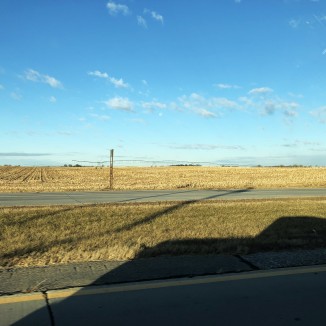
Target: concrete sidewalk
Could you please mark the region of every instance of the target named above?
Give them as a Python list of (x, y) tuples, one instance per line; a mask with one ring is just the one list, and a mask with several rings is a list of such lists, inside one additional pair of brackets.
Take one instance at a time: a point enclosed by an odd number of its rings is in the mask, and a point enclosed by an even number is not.
[(245, 272), (255, 270), (264, 270), (278, 268), (317, 265), (326, 264), (326, 248), (324, 249), (272, 252), (259, 253), (240, 256), (222, 255), (157, 257), (127, 261), (100, 261), (38, 267), (7, 269), (0, 269), (0, 295), (35, 292), (93, 285), (113, 284), (151, 280), (221, 274)]

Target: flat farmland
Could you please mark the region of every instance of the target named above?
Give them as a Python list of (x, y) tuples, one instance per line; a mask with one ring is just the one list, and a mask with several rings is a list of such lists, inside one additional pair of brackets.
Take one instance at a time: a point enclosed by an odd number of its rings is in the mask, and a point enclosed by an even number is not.
[[(179, 189), (240, 189), (249, 188), (262, 189), (285, 188), (326, 188), (326, 167), (207, 167), (170, 167), (120, 167), (114, 168), (114, 189), (119, 190)], [(31, 167), (9, 166), (0, 166), (0, 192), (24, 192), (85, 191), (95, 191), (108, 190), (110, 173), (109, 168), (87, 167)]]

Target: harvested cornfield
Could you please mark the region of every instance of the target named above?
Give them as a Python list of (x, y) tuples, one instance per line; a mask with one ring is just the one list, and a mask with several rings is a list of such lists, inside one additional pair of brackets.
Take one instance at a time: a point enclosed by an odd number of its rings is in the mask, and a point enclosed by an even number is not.
[[(320, 167), (204, 167), (196, 167), (184, 166), (174, 167), (119, 167), (114, 169), (114, 189), (119, 190), (178, 189), (231, 189), (258, 188), (262, 189), (275, 188), (326, 188), (326, 167)], [(57, 191), (108, 190), (110, 173), (108, 168), (90, 167), (27, 167), (1, 166), (0, 171), (0, 192), (22, 192), (45, 191)]]

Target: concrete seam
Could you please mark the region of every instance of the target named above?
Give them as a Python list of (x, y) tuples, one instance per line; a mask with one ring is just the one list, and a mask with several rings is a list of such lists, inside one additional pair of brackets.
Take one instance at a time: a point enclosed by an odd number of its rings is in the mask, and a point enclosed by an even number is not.
[(244, 258), (240, 255), (235, 255), (235, 257), (236, 257), (242, 262), (249, 266), (251, 269), (255, 270), (259, 270), (261, 269), (246, 259)]

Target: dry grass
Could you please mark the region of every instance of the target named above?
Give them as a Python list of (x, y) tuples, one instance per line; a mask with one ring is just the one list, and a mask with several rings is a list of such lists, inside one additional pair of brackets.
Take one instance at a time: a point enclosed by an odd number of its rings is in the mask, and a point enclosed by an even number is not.
[(187, 254), (246, 253), (265, 250), (275, 250), (293, 248), (312, 248), (326, 245), (326, 199), (306, 199), (235, 201), (154, 203), (136, 204), (110, 204), (94, 206), (0, 208), (0, 263), (2, 267), (46, 265), (50, 264), (83, 261), (129, 259), (166, 254), (171, 255)]
[[(182, 188), (195, 189), (233, 189), (256, 188), (292, 188), (296, 187), (315, 188), (326, 187), (326, 167), (296, 167), (292, 168), (288, 167), (280, 168), (262, 167), (245, 168), (241, 167), (124, 167), (114, 169), (114, 186), (116, 190), (145, 189), (178, 189)], [(109, 168), (82, 167), (5, 167), (1, 166), (0, 171), (0, 192), (56, 191), (95, 190), (106, 190), (109, 183)]]

